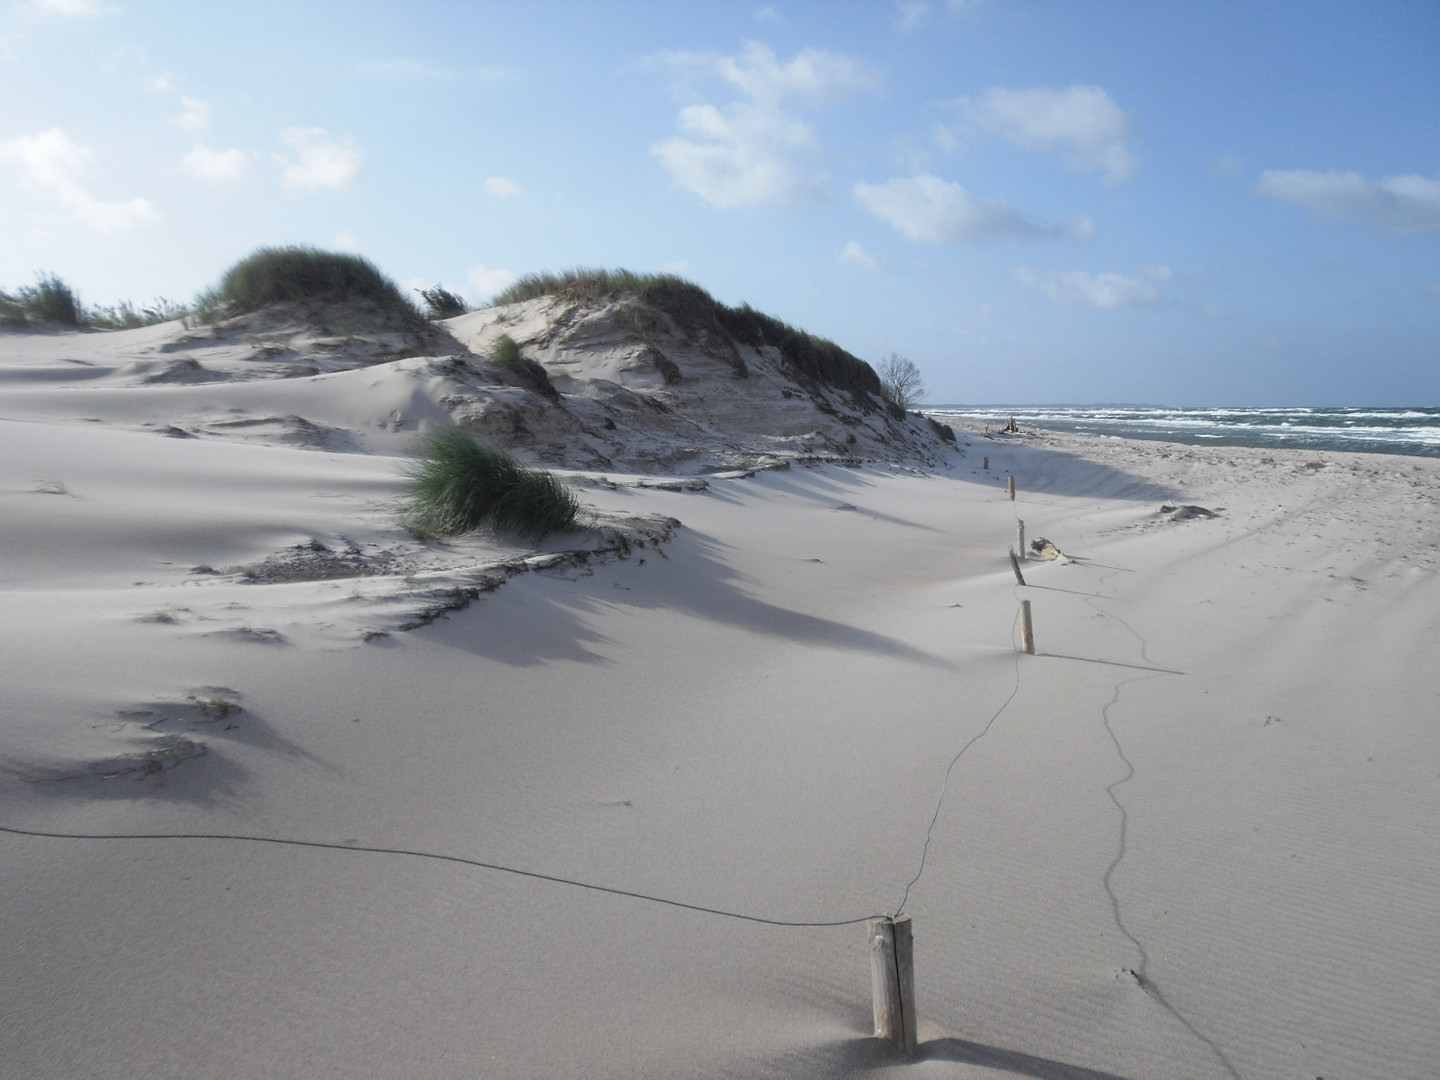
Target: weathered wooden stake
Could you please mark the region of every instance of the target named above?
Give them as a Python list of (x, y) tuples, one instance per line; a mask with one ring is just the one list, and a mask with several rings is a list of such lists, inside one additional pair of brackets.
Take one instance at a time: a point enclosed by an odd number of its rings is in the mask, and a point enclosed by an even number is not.
[(985, 471), (989, 471), (989, 460), (987, 455), (983, 459), (983, 467)]
[(1025, 533), (1024, 520), (1017, 518), (1017, 549), (1019, 553), (1019, 558), (1024, 560), (1026, 551), (1025, 540)]
[(1035, 649), (1030, 601), (1022, 600), (1020, 604), (1021, 638), (1023, 648), (1026, 653), (1034, 655)]
[(1026, 585), (1015, 551), (1010, 548), (1009, 556), (1013, 572), (1016, 578), (1018, 584), (1022, 586)]
[(1007, 476), (1007, 495), (1012, 502), (1015, 498), (1015, 481), (1013, 475)]
[(867, 926), (871, 957), (871, 973), (874, 1025), (876, 1037), (887, 1039), (906, 1054), (913, 1054), (917, 1046), (917, 1028), (914, 1000), (912, 919), (906, 914), (892, 918), (869, 919)]

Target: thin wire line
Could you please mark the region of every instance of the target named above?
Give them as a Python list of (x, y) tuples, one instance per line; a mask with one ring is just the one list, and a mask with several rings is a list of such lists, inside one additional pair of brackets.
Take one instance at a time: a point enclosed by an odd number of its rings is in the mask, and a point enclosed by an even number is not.
[(0, 831), (16, 835), (46, 838), (90, 840), (226, 840), (353, 852), (399, 855), (454, 863), (516, 875), (750, 922), (786, 927), (835, 927), (859, 924), (885, 915), (868, 915), (858, 918), (830, 921), (798, 921), (775, 919), (724, 910), (633, 891), (610, 887), (458, 856), (412, 850), (233, 834), (211, 833), (100, 834), (63, 833), (0, 826)]
[[(223, 833), (95, 834), (28, 830), (0, 825), (0, 833), (41, 838), (87, 840), (221, 840), (353, 852), (396, 855), (455, 863), (728, 918), (780, 927), (821, 928), (855, 925), (878, 918), (892, 919), (902, 913), (912, 887), (919, 881), (926, 868), (930, 843), (956, 765), (974, 744), (987, 735), (995, 722), (1011, 703), (1020, 689), (1018, 651), (1014, 659), (1015, 682), (1008, 696), (977, 734), (964, 744), (951, 760), (946, 770), (935, 809), (927, 829), (917, 872), (907, 884), (894, 916), (874, 914), (844, 920), (818, 921), (774, 919), (684, 902), (629, 890), (620, 889), (463, 857), (415, 850)], [(1012, 647), (1019, 618), (1018, 609), (1011, 628)], [(1019, 596), (1017, 585), (1011, 593)]]
[[(1105, 787), (1106, 793), (1120, 815), (1118, 848), (1102, 879), (1102, 884), (1110, 900), (1115, 924), (1123, 936), (1131, 942), (1140, 957), (1139, 968), (1131, 973), (1139, 986), (1173, 1016), (1198, 1040), (1207, 1046), (1219, 1060), (1226, 1071), (1235, 1080), (1243, 1079), (1218, 1042), (1206, 1035), (1165, 997), (1160, 988), (1148, 975), (1149, 951), (1125, 922), (1119, 897), (1116, 893), (1113, 878), (1128, 850), (1129, 812), (1115, 790), (1134, 778), (1137, 773), (1136, 767), (1126, 754), (1111, 718), (1111, 709), (1118, 704), (1125, 686), (1159, 677), (1152, 675), (1136, 677), (1119, 682), (1115, 687), (1111, 698), (1101, 709), (1102, 723), (1118, 757), (1127, 769), (1126, 774)], [(1084, 603), (1101, 616), (1119, 624), (1139, 642), (1141, 660), (1152, 665), (1147, 639), (1125, 620), (1097, 605), (1100, 598), (1085, 597)], [(1107, 574), (1100, 580), (1106, 585), (1111, 575)], [(1111, 600), (1118, 598), (1113, 595), (1102, 599)]]
[[(1020, 686), (1019, 667), (1019, 651), (1014, 654), (1015, 676), (1014, 685), (1009, 694), (980, 731), (964, 744), (951, 760), (946, 770), (933, 815), (927, 828), (919, 866), (916, 873), (906, 886), (900, 903), (895, 912), (896, 917), (903, 912), (911, 889), (920, 879), (925, 870), (933, 831), (944, 803), (952, 773), (961, 759), (972, 746), (987, 735), (998, 718), (1009, 706), (1017, 694)], [(1011, 642), (1014, 647), (1015, 629), (1019, 619), (1018, 608), (1011, 629)]]

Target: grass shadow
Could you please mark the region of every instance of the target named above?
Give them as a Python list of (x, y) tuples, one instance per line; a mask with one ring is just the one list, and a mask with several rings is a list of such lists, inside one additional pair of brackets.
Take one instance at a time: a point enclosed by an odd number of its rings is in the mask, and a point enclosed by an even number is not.
[(878, 479), (864, 471), (852, 470), (837, 466), (810, 469), (766, 472), (762, 481), (758, 475), (749, 482), (760, 482), (769, 490), (808, 499), (829, 510), (858, 514), (876, 521), (938, 533), (944, 530), (878, 511), (852, 501), (860, 493), (877, 485)]
[(722, 543), (695, 530), (685, 530), (672, 541), (661, 556), (636, 553), (632, 558), (648, 562), (640, 576), (612, 580), (610, 588), (558, 591), (533, 587), (534, 581), (512, 581), (503, 591), (481, 599), (470, 612), (450, 616), (448, 622), (414, 631), (462, 650), (510, 664), (525, 666), (560, 660), (601, 664), (612, 662), (594, 648), (612, 640), (590, 628), (586, 617), (621, 611), (668, 611), (777, 639), (837, 649), (865, 652), (932, 668), (957, 670), (955, 662), (882, 634), (768, 602), (753, 592), (752, 582), (721, 559)]

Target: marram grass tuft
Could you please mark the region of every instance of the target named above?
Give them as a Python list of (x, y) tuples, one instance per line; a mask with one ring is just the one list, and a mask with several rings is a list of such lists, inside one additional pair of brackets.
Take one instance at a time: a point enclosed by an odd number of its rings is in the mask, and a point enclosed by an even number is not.
[(579, 507), (574, 493), (549, 471), (529, 467), (503, 449), (479, 442), (459, 428), (446, 428), (429, 437), (405, 472), (410, 483), (402, 511), (406, 525), (419, 536), (455, 536), (483, 529), (530, 543), (573, 527)]
[(224, 304), (228, 314), (241, 314), (280, 302), (328, 303), (364, 300), (410, 324), (424, 323), (419, 311), (375, 265), (361, 256), (300, 246), (260, 248), (229, 268), (215, 291), (215, 300)]

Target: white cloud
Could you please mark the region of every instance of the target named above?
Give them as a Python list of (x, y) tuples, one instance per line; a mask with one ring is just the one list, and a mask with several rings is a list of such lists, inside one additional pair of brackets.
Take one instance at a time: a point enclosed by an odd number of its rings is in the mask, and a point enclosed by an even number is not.
[(821, 198), (824, 183), (801, 172), (795, 159), (798, 155), (814, 151), (819, 145), (807, 126), (776, 111), (752, 105), (736, 105), (723, 112), (708, 104), (683, 108), (678, 121), (681, 129), (706, 141), (673, 137), (653, 146), (652, 151), (681, 186), (696, 193), (716, 207), (764, 208)]
[(191, 139), (198, 140), (211, 124), (211, 111), (207, 101), (182, 95), (182, 112), (171, 118), (172, 122), (183, 130)]
[(158, 221), (161, 216), (148, 199), (136, 197), (127, 200), (108, 202), (96, 199), (82, 191), (76, 191), (77, 198), (69, 202), (76, 217), (96, 231), (104, 233), (125, 231), (134, 227)]
[(1042, 88), (1019, 90), (993, 88), (978, 100), (963, 98), (958, 101), (968, 120), (978, 128), (996, 132), (1026, 150), (1063, 150), (1067, 166), (1078, 171), (1102, 171), (1110, 182), (1121, 182), (1135, 172), (1136, 160), (1125, 144), (1135, 125), (1131, 116), (1117, 106), (1106, 91), (1096, 86), (1073, 86), (1061, 91)]
[(500, 292), (515, 282), (516, 277), (511, 271), (503, 269), (490, 269), (480, 264), (468, 272), (468, 280), (473, 295), (480, 299), (487, 299)]
[(248, 174), (251, 164), (251, 157), (244, 151), (234, 147), (217, 151), (199, 142), (182, 159), (182, 169), (194, 176), (213, 183), (227, 183), (242, 179)]
[(101, 3), (96, 0), (28, 0), (17, 5), (17, 10), (22, 16), (32, 18), (46, 17), (79, 18), (92, 17), (115, 13), (118, 9), (110, 5)]
[(913, 240), (962, 244), (1009, 238), (1024, 238), (1054, 234), (1055, 230), (1033, 223), (1005, 204), (976, 197), (960, 185), (929, 174), (921, 174), (913, 178), (893, 178), (882, 184), (857, 184), (854, 189), (855, 196), (873, 213)]
[(937, 121), (934, 125), (932, 131), (932, 140), (943, 152), (952, 154), (959, 151), (961, 144), (955, 133), (949, 125)]
[(25, 167), (32, 181), (45, 187), (58, 188), (70, 183), (81, 170), (88, 151), (69, 140), (62, 130), (57, 128), (43, 134), (22, 136), (0, 145), (0, 159), (17, 161)]
[(274, 154), (275, 160), (283, 166), (282, 184), (293, 193), (305, 194), (328, 190), (341, 190), (351, 183), (359, 171), (361, 152), (355, 148), (351, 139), (340, 141), (331, 138), (325, 129), (316, 127), (293, 127), (282, 132), (281, 139), (297, 153), (293, 161), (286, 154)]
[(787, 63), (781, 63), (770, 48), (751, 41), (737, 57), (676, 53), (659, 58), (668, 66), (717, 75), (742, 92), (744, 99), (719, 108), (708, 103), (685, 106), (676, 120), (684, 135), (667, 138), (650, 149), (679, 185), (718, 207), (764, 208), (820, 198), (825, 190), (822, 179), (803, 170), (802, 163), (820, 149), (811, 128), (784, 108), (790, 100), (814, 106), (830, 103), (852, 92), (875, 87), (879, 79), (864, 62), (820, 49), (805, 49)]
[(1397, 234), (1411, 233), (1440, 228), (1440, 181), (1415, 174), (1397, 175), (1373, 181), (1356, 172), (1277, 171), (1269, 170), (1262, 173), (1256, 189), (1260, 194), (1295, 203), (1324, 221), (1352, 221), (1372, 225)]
[[(181, 94), (181, 112), (168, 117), (169, 121), (184, 132), (192, 142), (191, 149), (181, 157), (181, 167), (184, 172), (211, 183), (228, 183), (243, 179), (249, 172), (252, 163), (251, 154), (237, 148), (213, 149), (201, 140), (209, 129), (213, 119), (211, 107), (206, 100)], [(149, 77), (146, 86), (153, 92), (162, 93), (178, 92), (178, 84), (168, 73)]]
[(782, 22), (783, 18), (773, 6), (766, 5), (757, 9), (754, 14), (756, 19), (761, 21), (778, 22)]
[(336, 234), (332, 240), (333, 247), (339, 250), (354, 252), (360, 252), (363, 246), (358, 234), (354, 229), (346, 229)]
[(928, 0), (893, 0), (898, 13), (897, 29), (901, 32), (907, 33), (916, 30), (929, 12), (930, 5)]
[(502, 198), (515, 197), (523, 194), (522, 190), (518, 185), (506, 178), (497, 176), (489, 178), (485, 181), (485, 189), (491, 194)]
[(847, 242), (841, 252), (839, 257), (842, 262), (848, 262), (857, 264), (871, 270), (878, 270), (883, 268), (885, 261), (855, 241), (851, 240)]
[(1107, 311), (1135, 307), (1153, 308), (1162, 306), (1167, 302), (1159, 283), (1173, 278), (1173, 271), (1167, 266), (1146, 267), (1140, 274), (1077, 271), (1042, 273), (1023, 267), (1016, 270), (1016, 277), (1023, 284), (1041, 289), (1052, 302), (1062, 306), (1095, 308)]
[(758, 42), (747, 42), (739, 56), (720, 57), (717, 62), (718, 73), (757, 102), (777, 103), (786, 98), (797, 98), (814, 105), (830, 103), (858, 91), (874, 89), (879, 83), (878, 75), (863, 61), (817, 48), (805, 48), (788, 63), (780, 63), (772, 49)]
[(42, 134), (21, 136), (0, 145), (0, 161), (13, 161), (21, 166), (31, 184), (50, 193), (76, 218), (98, 232), (114, 232), (158, 220), (159, 214), (147, 199), (136, 197), (128, 200), (108, 202), (95, 198), (80, 182), (80, 177), (92, 152), (71, 141), (60, 128), (56, 128)]

